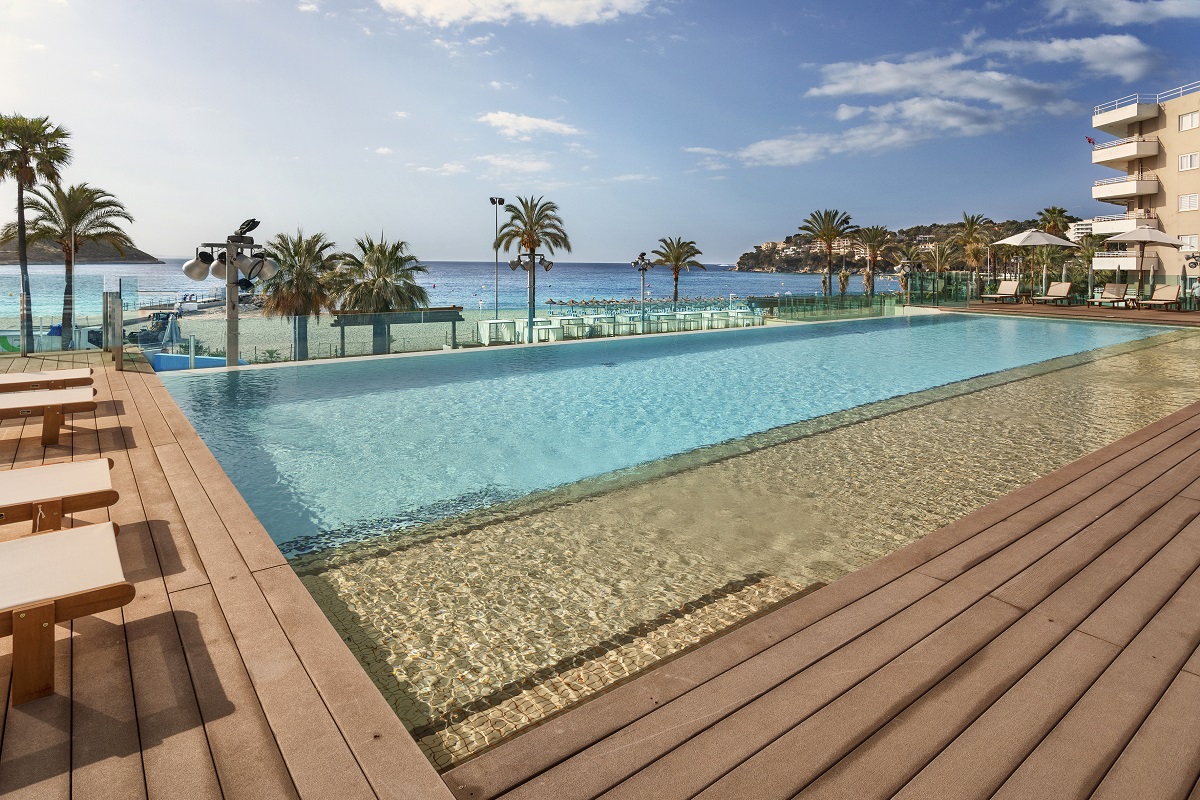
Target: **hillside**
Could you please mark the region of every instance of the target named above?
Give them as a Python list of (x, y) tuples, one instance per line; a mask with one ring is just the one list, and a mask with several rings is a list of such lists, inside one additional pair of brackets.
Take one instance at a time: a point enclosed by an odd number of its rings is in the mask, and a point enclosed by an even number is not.
[[(137, 249), (127, 249), (123, 256), (110, 246), (85, 242), (80, 245), (76, 261), (79, 264), (116, 263), (164, 263), (153, 256)], [(46, 242), (39, 242), (29, 247), (28, 262), (36, 264), (63, 264), (63, 255), (59, 246)], [(18, 265), (17, 247), (15, 241), (0, 246), (0, 265)]]

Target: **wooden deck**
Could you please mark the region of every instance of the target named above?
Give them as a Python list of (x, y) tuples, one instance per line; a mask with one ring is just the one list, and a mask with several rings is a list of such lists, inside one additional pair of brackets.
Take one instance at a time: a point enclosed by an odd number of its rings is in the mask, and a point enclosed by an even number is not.
[[(345, 646), (144, 360), (135, 371), (115, 371), (93, 356), (0, 360), (0, 370), (21, 371), (89, 365), (96, 367), (97, 413), (69, 415), (59, 446), (40, 447), (40, 420), (7, 421), (0, 425), (0, 455), (4, 469), (105, 456), (114, 460), (113, 481), (121, 500), (109, 509), (74, 516), (74, 523), (113, 521), (120, 525), (119, 547), (126, 576), (137, 588), (136, 598), (124, 608), (57, 626), (56, 695), (17, 707), (0, 706), (0, 796), (5, 798), (132, 797), (169, 798), (249, 797), (374, 798), (450, 798), (441, 780)], [(0, 690), (8, 698), (12, 639), (0, 639)], [(28, 524), (0, 527), (0, 538), (10, 538), (29, 529)]]
[[(0, 424), (0, 456), (8, 468), (103, 455), (114, 459), (118, 505), (75, 518), (78, 522), (118, 521), (123, 565), (139, 594), (126, 608), (59, 626), (57, 695), (0, 713), (0, 794), (6, 798), (92, 796), (202, 797), (591, 798), (1153, 797), (1200, 800), (1200, 404), (1184, 409), (812, 594), (794, 601), (498, 746), (438, 777), (307, 593), (152, 372), (98, 370), (99, 411), (67, 419), (61, 447), (40, 448), (38, 421)], [(66, 362), (15, 359), (0, 364), (14, 371), (69, 366)], [(0, 688), (9, 684), (10, 640), (0, 640)]]
[(1064, 468), (873, 564), (464, 763), (443, 776), (458, 798), (552, 799), (593, 798), (1034, 798), (1200, 798), (1200, 571), (1200, 407), (1199, 403)]
[(1040, 304), (971, 301), (968, 308), (958, 308), (946, 307), (941, 310), (960, 312), (964, 311), (1000, 314), (1016, 314), (1030, 316), (1097, 321), (1116, 321), (1149, 324), (1158, 324), (1187, 327), (1200, 326), (1200, 312), (1188, 311), (1170, 311), (1154, 309), (1138, 310), (1097, 306)]

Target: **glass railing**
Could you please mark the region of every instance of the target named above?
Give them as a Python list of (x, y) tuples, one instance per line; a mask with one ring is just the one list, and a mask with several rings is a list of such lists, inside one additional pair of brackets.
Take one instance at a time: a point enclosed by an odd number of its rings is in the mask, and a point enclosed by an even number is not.
[(978, 297), (978, 287), (973, 273), (957, 271), (945, 272), (914, 272), (907, 275), (906, 286), (899, 294), (898, 300), (901, 304), (940, 307), (967, 307), (969, 300)]
[(765, 313), (778, 320), (785, 321), (813, 321), (827, 319), (848, 319), (886, 316), (894, 313), (896, 298), (890, 294), (877, 294), (872, 296), (847, 294), (831, 296), (787, 296), (764, 298), (751, 298), (751, 304), (762, 308)]

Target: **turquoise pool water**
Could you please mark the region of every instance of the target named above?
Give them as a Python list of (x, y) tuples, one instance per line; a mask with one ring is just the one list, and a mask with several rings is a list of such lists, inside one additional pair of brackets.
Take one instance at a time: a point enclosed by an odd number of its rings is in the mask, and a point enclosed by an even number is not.
[(845, 409), (977, 376), (1162, 333), (1163, 327), (956, 315), (938, 315), (581, 342), (554, 346), (465, 351), (427, 356), (324, 363), (227, 372), (162, 375), (165, 384), (282, 550), (289, 556), (438, 519), (564, 484)]

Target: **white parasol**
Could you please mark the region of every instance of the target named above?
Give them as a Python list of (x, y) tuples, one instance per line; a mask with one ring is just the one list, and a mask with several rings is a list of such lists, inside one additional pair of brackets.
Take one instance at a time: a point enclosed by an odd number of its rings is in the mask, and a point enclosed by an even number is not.
[(1147, 227), (1137, 227), (1130, 231), (1108, 237), (1107, 242), (1138, 243), (1139, 247), (1137, 262), (1138, 270), (1138, 281), (1137, 290), (1139, 298), (1142, 290), (1142, 266), (1144, 262), (1145, 249), (1147, 244), (1162, 245), (1178, 248), (1183, 247), (1183, 242), (1156, 229)]

